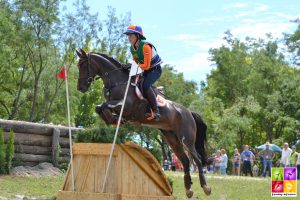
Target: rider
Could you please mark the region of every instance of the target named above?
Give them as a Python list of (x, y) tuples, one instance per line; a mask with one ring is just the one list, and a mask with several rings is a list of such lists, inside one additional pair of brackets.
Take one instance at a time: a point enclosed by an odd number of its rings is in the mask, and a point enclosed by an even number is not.
[(162, 73), (161, 66), (162, 60), (156, 52), (155, 47), (151, 43), (147, 42), (141, 27), (136, 25), (130, 25), (124, 33), (128, 36), (128, 39), (131, 45), (130, 50), (134, 61), (138, 64), (140, 68), (144, 70), (143, 74), (144, 78), (143, 88), (144, 94), (148, 100), (152, 109), (154, 113), (154, 119), (157, 120), (161, 117), (158, 108), (155, 94), (151, 86), (158, 80)]

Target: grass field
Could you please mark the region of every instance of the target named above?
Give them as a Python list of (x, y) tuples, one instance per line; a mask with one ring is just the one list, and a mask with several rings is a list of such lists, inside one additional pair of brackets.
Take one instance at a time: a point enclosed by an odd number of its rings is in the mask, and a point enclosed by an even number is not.
[[(240, 177), (230, 176), (210, 175), (206, 175), (207, 179), (208, 185), (212, 187), (212, 194), (207, 198), (200, 187), (197, 174), (192, 174), (193, 184), (192, 190), (194, 191), (194, 196), (191, 200), (201, 199), (218, 200), (245, 200), (284, 199), (297, 199), (295, 198), (271, 198), (270, 193), (270, 178), (262, 178)], [(16, 194), (23, 195), (30, 197), (35, 197), (38, 199), (54, 199), (64, 180), (64, 176), (46, 177), (39, 178), (29, 177), (0, 176), (0, 197), (5, 197), (12, 200)], [(179, 200), (186, 200), (185, 192), (183, 182), (183, 172), (166, 172), (167, 176), (173, 181), (174, 196)], [(299, 190), (300, 183), (298, 180), (298, 192)]]

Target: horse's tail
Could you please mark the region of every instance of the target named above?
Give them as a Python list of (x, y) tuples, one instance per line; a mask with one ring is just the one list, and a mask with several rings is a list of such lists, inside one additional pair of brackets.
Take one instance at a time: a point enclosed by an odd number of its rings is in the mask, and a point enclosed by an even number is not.
[(202, 163), (202, 164), (204, 167), (207, 163), (207, 157), (205, 148), (206, 138), (206, 133), (207, 127), (203, 120), (202, 119), (200, 115), (194, 112), (191, 112), (194, 119), (196, 123), (197, 127), (196, 139), (195, 144), (196, 151), (200, 154)]

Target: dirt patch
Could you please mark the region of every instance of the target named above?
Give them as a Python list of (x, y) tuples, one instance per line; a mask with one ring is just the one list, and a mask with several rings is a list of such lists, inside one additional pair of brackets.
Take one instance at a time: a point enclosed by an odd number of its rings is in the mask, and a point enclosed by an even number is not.
[(17, 176), (32, 176), (36, 177), (47, 176), (54, 176), (62, 174), (63, 172), (59, 169), (55, 167), (50, 163), (43, 162), (45, 163), (40, 163), (40, 164), (33, 167), (27, 166), (19, 166), (12, 169), (10, 175)]

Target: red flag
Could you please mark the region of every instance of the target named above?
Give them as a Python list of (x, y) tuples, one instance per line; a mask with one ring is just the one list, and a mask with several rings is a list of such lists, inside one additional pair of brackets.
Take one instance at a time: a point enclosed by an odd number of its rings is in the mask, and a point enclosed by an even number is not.
[(59, 79), (66, 80), (67, 78), (67, 73), (66, 68), (64, 65), (61, 70), (57, 75), (58, 80)]

